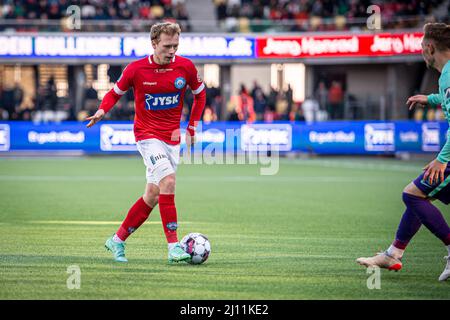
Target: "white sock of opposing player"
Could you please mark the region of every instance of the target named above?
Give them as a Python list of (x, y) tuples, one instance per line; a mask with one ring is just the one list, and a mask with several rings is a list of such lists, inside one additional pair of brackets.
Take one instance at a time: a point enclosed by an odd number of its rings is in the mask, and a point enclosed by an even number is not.
[(450, 245), (446, 246), (446, 247), (448, 251), (449, 257), (450, 255)]
[(403, 249), (400, 249), (392, 245), (391, 244), (387, 251), (388, 254), (393, 257), (397, 259), (401, 259), (403, 255), (404, 251)]

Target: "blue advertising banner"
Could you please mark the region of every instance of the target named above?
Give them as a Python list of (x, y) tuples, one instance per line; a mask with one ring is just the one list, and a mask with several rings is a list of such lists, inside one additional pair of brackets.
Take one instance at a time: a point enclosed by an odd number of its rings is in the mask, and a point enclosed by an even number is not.
[[(447, 140), (448, 122), (437, 122), (394, 121), (390, 122), (372, 121), (332, 121), (311, 123), (297, 122), (258, 123), (250, 124), (236, 122), (217, 122), (199, 125), (197, 137), (197, 143), (194, 148), (194, 152), (207, 150), (218, 152), (242, 152), (262, 150), (277, 150), (281, 152), (305, 152), (321, 154), (391, 154), (397, 152), (438, 153)], [(0, 122), (0, 154), (13, 151), (80, 151), (86, 153), (132, 153), (137, 151), (132, 123), (103, 121), (91, 128), (86, 128), (85, 123), (75, 122), (48, 123), (36, 124), (30, 122)], [(186, 123), (181, 123), (181, 145), (183, 149)]]
[[(140, 58), (153, 53), (153, 49), (150, 43), (149, 34), (127, 34), (123, 35), (111, 34), (87, 34), (69, 35), (58, 33), (54, 34), (26, 34), (0, 35), (0, 58), (11, 59), (54, 59), (74, 58), (81, 59), (94, 58), (133, 59)], [(210, 35), (206, 36), (181, 35), (178, 54), (192, 59), (197, 58), (210, 59), (254, 59), (256, 55), (255, 44), (255, 37)]]

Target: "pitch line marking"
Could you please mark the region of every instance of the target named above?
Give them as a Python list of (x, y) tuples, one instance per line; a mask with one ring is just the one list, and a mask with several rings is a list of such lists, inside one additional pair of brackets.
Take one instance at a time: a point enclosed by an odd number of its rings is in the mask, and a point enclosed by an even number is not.
[[(31, 220), (33, 221), (28, 221), (25, 223), (38, 224), (61, 224), (82, 225), (119, 225), (123, 222), (121, 221), (96, 221), (74, 220), (66, 220), (68, 221), (60, 220)], [(145, 224), (156, 224), (160, 225), (162, 221), (146, 221)], [(195, 222), (183, 221), (182, 224), (201, 224), (201, 222), (199, 223)]]
[[(257, 176), (180, 176), (179, 184), (188, 181), (211, 182), (297, 182), (327, 182), (325, 183), (334, 182), (388, 182), (392, 181), (394, 177), (359, 177), (329, 176), (292, 177), (284, 176), (266, 176), (268, 177)], [(100, 182), (145, 182), (145, 177), (137, 176), (128, 176), (124, 177), (112, 176), (26, 176), (0, 175), (0, 181), (21, 182), (65, 182), (70, 181), (74, 182), (78, 181), (85, 182), (85, 181)]]

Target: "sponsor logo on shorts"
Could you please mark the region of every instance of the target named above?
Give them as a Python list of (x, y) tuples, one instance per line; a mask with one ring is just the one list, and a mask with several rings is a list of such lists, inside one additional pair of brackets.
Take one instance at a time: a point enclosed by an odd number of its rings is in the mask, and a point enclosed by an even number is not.
[(427, 187), (431, 188), (432, 187), (428, 182), (423, 179), (420, 181), (421, 184), (426, 186)]
[(155, 165), (157, 161), (165, 158), (167, 159), (167, 156), (163, 154), (159, 154), (155, 156), (153, 155), (150, 156), (150, 161), (151, 161), (153, 165)]

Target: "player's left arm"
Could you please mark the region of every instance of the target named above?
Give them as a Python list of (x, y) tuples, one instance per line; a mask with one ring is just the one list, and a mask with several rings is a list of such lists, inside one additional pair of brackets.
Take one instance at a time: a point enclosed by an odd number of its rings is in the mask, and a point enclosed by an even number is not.
[[(450, 160), (450, 138), (449, 140), (450, 128), (447, 134), (447, 138), (446, 142), (437, 157), (424, 168), (426, 171), (423, 178), (431, 183), (440, 181), (440, 182), (444, 181), (444, 174), (447, 164)], [(445, 108), (446, 110), (450, 110), (450, 93), (446, 94), (450, 88), (450, 73), (449, 72), (442, 83), (444, 90), (444, 96), (440, 97), (442, 108)]]
[(189, 145), (195, 143), (195, 134), (198, 123), (201, 119), (202, 114), (205, 107), (206, 101), (206, 87), (204, 83), (199, 75), (197, 70), (192, 62), (190, 62), (188, 68), (188, 77), (187, 82), (192, 91), (194, 98), (193, 104), (191, 109), (191, 113), (189, 119), (186, 138), (187, 139), (186, 143)]

